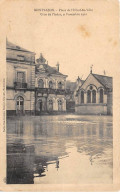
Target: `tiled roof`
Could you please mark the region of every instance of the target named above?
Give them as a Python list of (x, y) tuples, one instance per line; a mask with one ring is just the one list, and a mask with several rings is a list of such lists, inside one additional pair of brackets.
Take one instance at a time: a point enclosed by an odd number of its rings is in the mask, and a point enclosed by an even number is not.
[(106, 88), (112, 89), (112, 77), (105, 76), (96, 74), (92, 74), (102, 85)]
[(21, 51), (32, 53), (34, 53), (35, 55), (35, 53), (27, 50), (19, 46), (12, 43), (7, 40), (6, 41), (6, 48), (9, 49)]
[[(41, 70), (42, 73), (42, 70), (47, 73), (50, 74), (54, 74), (62, 76), (66, 76), (66, 77), (68, 76), (61, 73), (54, 68), (50, 66), (47, 64), (42, 64), (43, 68)], [(39, 72), (40, 71), (38, 66), (40, 65), (38, 63), (37, 66), (36, 71)]]

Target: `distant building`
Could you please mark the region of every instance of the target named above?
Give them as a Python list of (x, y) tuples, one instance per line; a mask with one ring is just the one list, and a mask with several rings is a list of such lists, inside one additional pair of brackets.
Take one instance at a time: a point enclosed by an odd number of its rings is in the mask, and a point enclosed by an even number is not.
[(77, 81), (76, 82), (72, 82), (68, 80), (66, 82), (66, 89), (70, 91), (70, 92), (66, 97), (66, 106), (67, 112), (75, 112), (75, 103), (76, 95), (75, 97), (76, 92), (79, 88), (83, 82), (83, 79), (82, 81), (78, 75)]
[(105, 76), (103, 75), (93, 74), (91, 69), (91, 72), (83, 83), (81, 83), (81, 85), (76, 92), (75, 105), (75, 109), (76, 113), (81, 114), (105, 114), (112, 115), (112, 77)]
[(34, 113), (35, 109), (35, 97), (34, 93), (35, 87), (35, 53), (27, 50), (14, 44), (7, 41), (6, 44), (6, 69), (7, 73), (6, 88), (7, 89), (6, 93), (7, 105), (7, 114), (9, 115), (30, 113), (30, 114)]
[(66, 79), (67, 75), (63, 75), (63, 74), (59, 72), (59, 63), (57, 63), (56, 67), (52, 67), (46, 63), (46, 59), (44, 58), (42, 54), (41, 54), (39, 59), (35, 60), (37, 61), (36, 68), (36, 81), (35, 88), (36, 108), (36, 113), (38, 114), (41, 112), (52, 112), (57, 111), (61, 112), (66, 111)]

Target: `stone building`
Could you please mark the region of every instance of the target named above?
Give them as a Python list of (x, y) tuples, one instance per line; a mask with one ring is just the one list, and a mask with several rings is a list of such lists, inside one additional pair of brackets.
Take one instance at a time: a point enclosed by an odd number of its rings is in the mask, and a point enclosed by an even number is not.
[(84, 81), (76, 92), (75, 105), (75, 109), (76, 113), (81, 114), (105, 114), (112, 115), (112, 77), (105, 76), (103, 75), (93, 74), (91, 69), (91, 71), (90, 74), (88, 76), (85, 81)]
[(6, 93), (7, 113), (8, 115), (19, 114), (23, 114), (27, 113), (34, 114), (35, 108), (35, 60), (35, 53), (27, 50), (12, 43), (10, 43), (7, 39), (6, 44), (6, 69), (7, 73), (6, 88)]
[(41, 54), (39, 59), (35, 60), (37, 61), (36, 68), (36, 75), (35, 90), (36, 108), (36, 114), (38, 114), (42, 112), (61, 112), (66, 111), (66, 94), (67, 96), (66, 87), (66, 79), (67, 75), (63, 75), (63, 74), (59, 72), (59, 63), (57, 63), (56, 67), (52, 67), (46, 63), (46, 59), (44, 58), (42, 54)]
[(67, 75), (63, 75), (63, 74), (59, 72), (59, 63), (54, 67), (49, 66), (42, 54), (41, 54), (39, 59), (37, 59), (35, 64), (35, 53), (27, 50), (10, 42), (7, 39), (6, 44), (6, 67), (7, 73), (6, 89), (7, 115), (20, 114), (39, 114), (47, 112), (47, 113), (56, 112), (66, 112), (66, 100), (68, 97), (68, 103), (70, 98), (69, 99), (71, 93), (69, 89), (66, 91), (66, 81)]

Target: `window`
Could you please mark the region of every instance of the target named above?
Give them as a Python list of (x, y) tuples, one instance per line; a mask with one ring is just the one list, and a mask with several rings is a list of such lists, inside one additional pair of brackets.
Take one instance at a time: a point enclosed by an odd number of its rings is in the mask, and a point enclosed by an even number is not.
[(81, 91), (81, 103), (84, 103), (84, 91)]
[(53, 101), (51, 100), (49, 100), (49, 111), (52, 111), (53, 109)]
[(25, 57), (21, 55), (18, 55), (17, 57), (19, 61), (24, 61), (25, 59)]
[(17, 72), (17, 82), (24, 83), (25, 83), (25, 72)]
[(87, 92), (87, 103), (91, 103), (91, 91), (89, 89)]
[(100, 103), (103, 103), (103, 89), (100, 89)]
[(40, 88), (44, 88), (44, 83), (42, 79), (41, 78), (38, 82), (38, 87)]
[(58, 100), (58, 110), (61, 111), (62, 111), (62, 100)]
[(18, 96), (17, 99), (17, 105), (23, 105), (23, 102), (24, 100), (22, 96)]
[(92, 92), (92, 103), (96, 103), (96, 91), (94, 89)]
[(58, 89), (62, 89), (62, 82), (59, 82), (58, 85)]
[(51, 100), (49, 100), (49, 104), (53, 104), (53, 101)]
[(24, 109), (24, 100), (22, 96), (18, 96), (17, 98), (16, 105), (17, 103), (17, 107), (16, 110), (17, 108), (17, 113), (22, 113)]
[(49, 83), (49, 88), (51, 88), (52, 90), (53, 86), (53, 82), (51, 80)]

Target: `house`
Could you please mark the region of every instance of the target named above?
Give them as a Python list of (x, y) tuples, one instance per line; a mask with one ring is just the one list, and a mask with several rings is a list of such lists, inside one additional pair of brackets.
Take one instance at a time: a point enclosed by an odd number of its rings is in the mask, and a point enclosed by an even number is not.
[(27, 50), (10, 42), (7, 39), (6, 44), (6, 69), (7, 73), (6, 88), (6, 93), (7, 113), (8, 115), (21, 114), (34, 114), (35, 108), (35, 53)]
[(59, 63), (57, 63), (56, 67), (51, 67), (43, 56), (41, 53), (39, 59), (36, 60), (36, 69), (35, 73), (36, 77), (35, 88), (36, 110), (36, 114), (38, 114), (42, 112), (50, 112), (48, 113), (55, 112), (65, 112), (66, 110), (66, 81), (67, 75), (65, 75), (59, 72)]
[(79, 87), (79, 88), (76, 93), (75, 108), (76, 113), (81, 114), (95, 114), (112, 115), (112, 77), (107, 76), (103, 75), (93, 74), (91, 69), (91, 71), (90, 73), (84, 82)]

